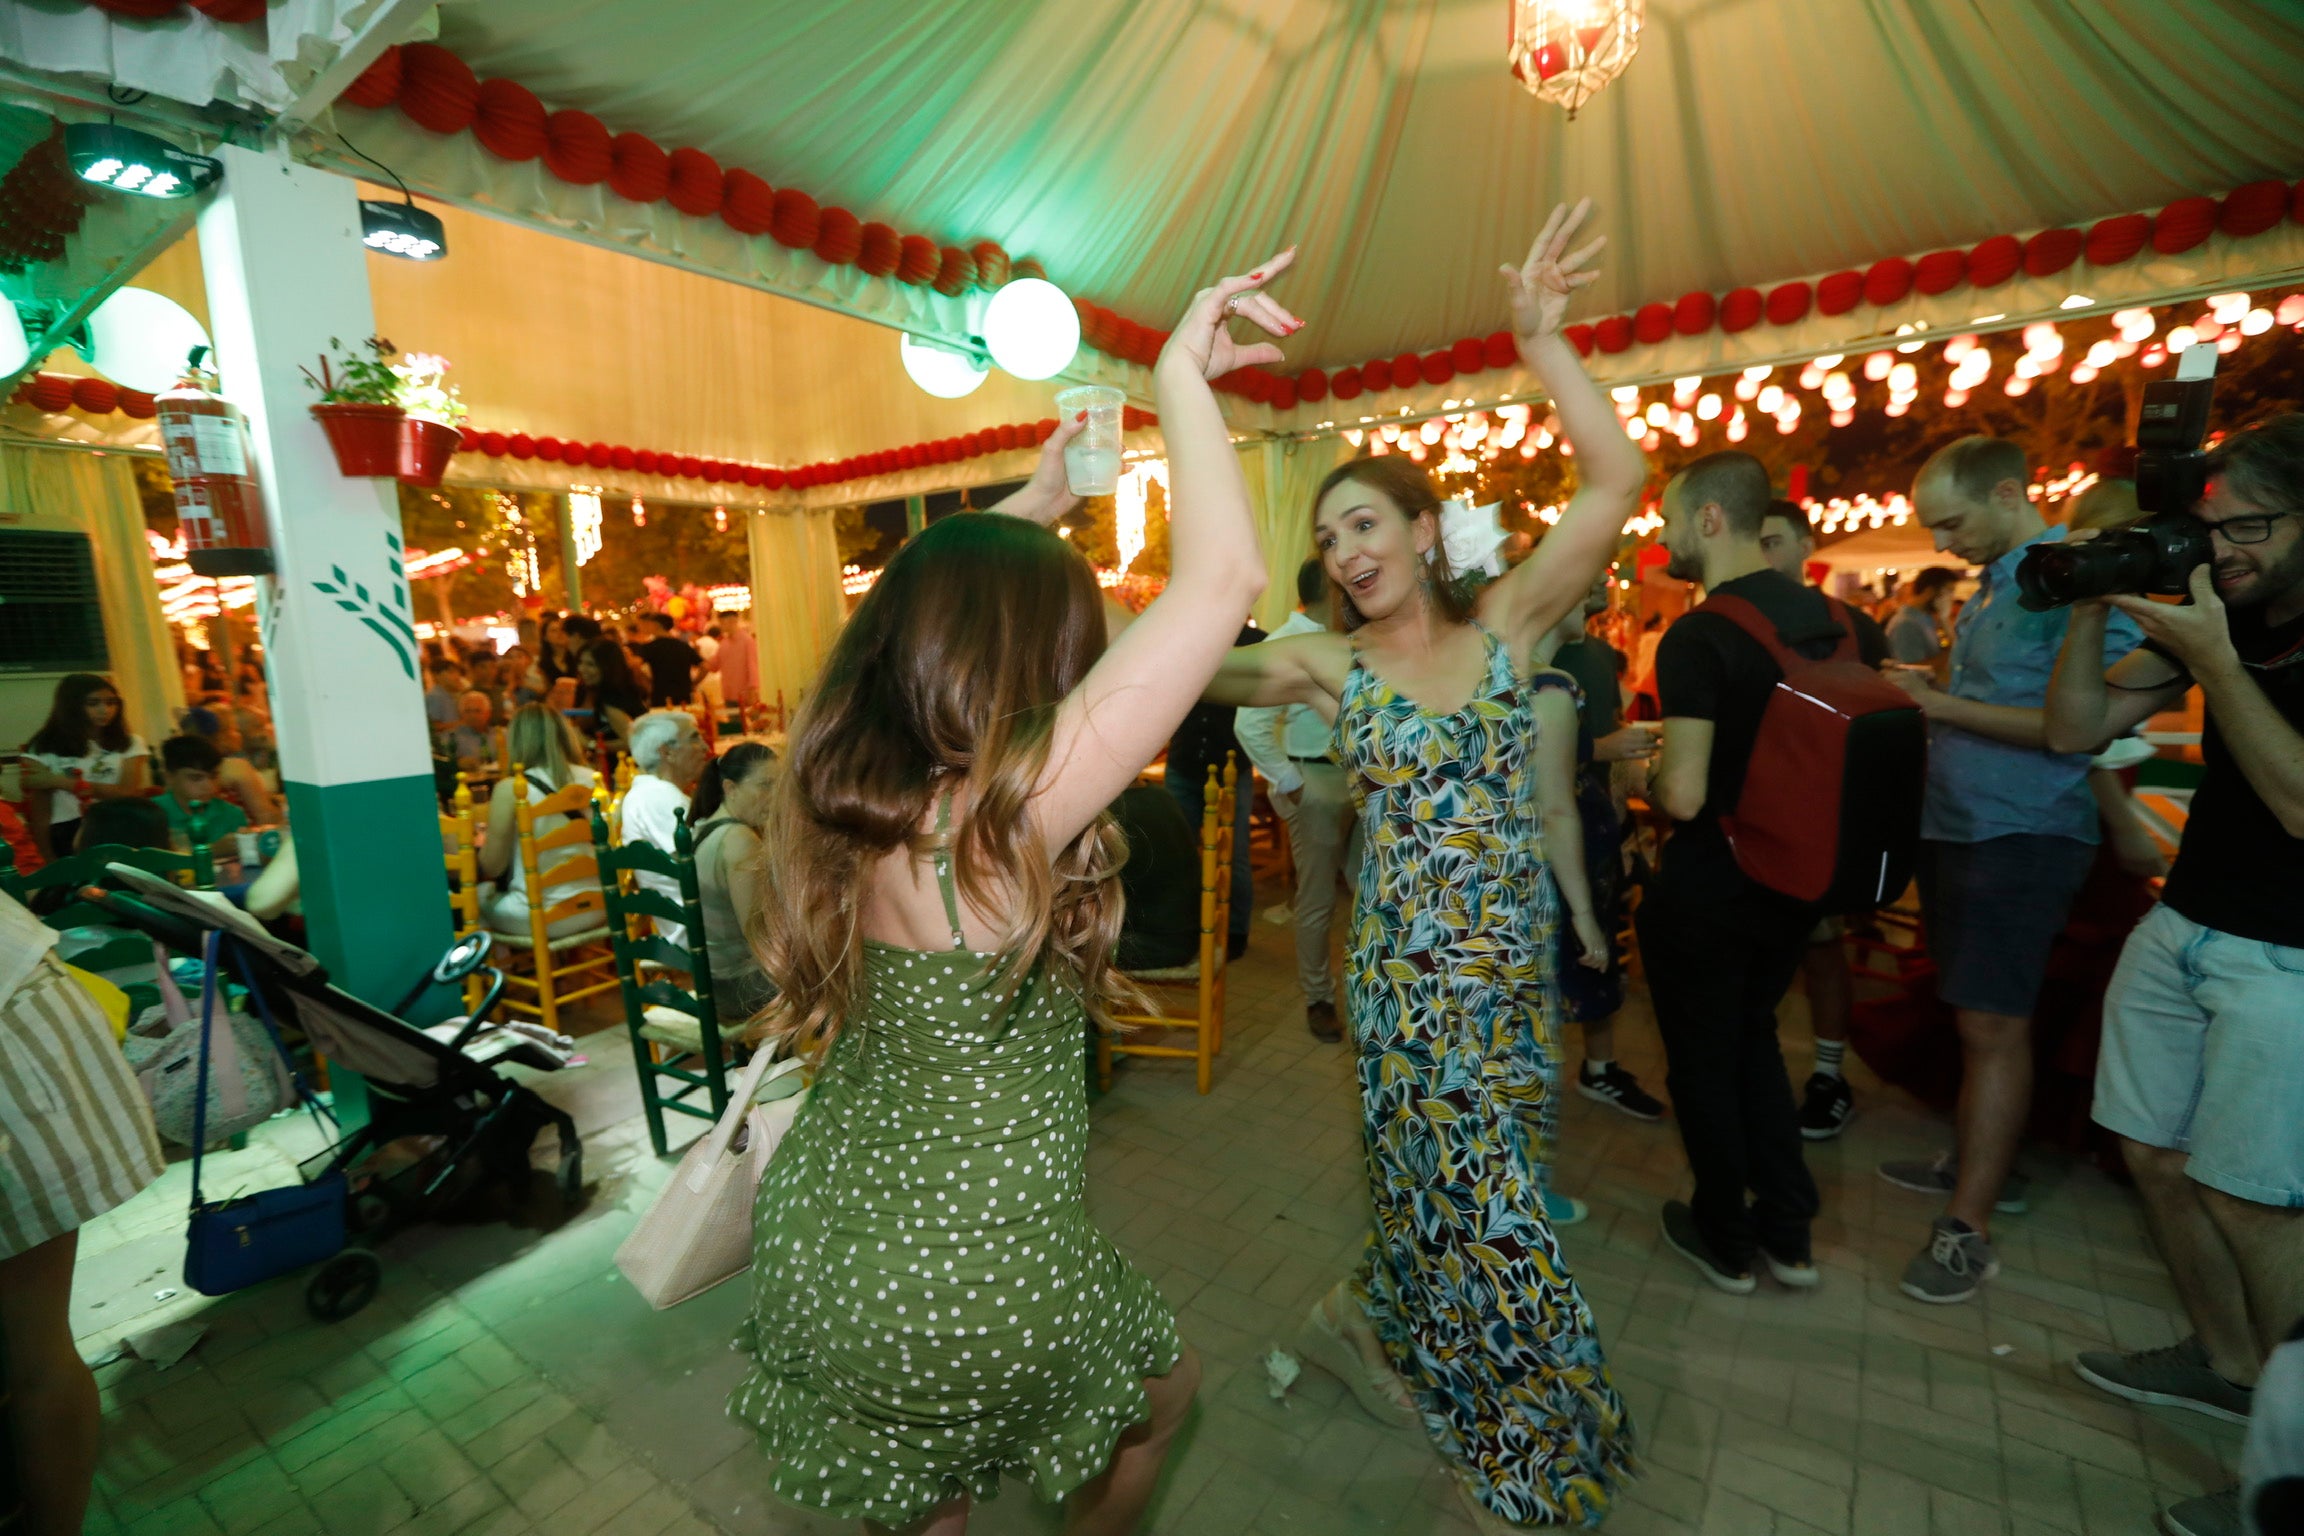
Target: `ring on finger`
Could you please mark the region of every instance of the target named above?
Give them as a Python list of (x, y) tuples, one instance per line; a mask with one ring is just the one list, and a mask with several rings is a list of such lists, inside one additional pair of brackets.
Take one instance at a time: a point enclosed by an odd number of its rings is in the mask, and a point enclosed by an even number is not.
[(1239, 313), (1239, 295), (1234, 295), (1226, 299), (1223, 309), (1226, 315), (1236, 317)]

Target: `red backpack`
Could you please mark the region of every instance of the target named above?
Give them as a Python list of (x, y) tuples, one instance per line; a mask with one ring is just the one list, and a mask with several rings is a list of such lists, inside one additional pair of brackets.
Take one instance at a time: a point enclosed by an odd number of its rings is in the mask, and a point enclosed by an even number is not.
[(1842, 603), (1824, 599), (1844, 635), (1830, 657), (1813, 661), (1787, 647), (1768, 618), (1745, 598), (1715, 596), (1697, 608), (1732, 622), (1768, 651), (1783, 673), (1766, 704), (1737, 804), (1719, 821), (1741, 871), (1770, 890), (1838, 912), (1864, 910), (1897, 897), (1911, 879), (1925, 786), (1926, 728), (1915, 700), (1859, 660), (1854, 628)]

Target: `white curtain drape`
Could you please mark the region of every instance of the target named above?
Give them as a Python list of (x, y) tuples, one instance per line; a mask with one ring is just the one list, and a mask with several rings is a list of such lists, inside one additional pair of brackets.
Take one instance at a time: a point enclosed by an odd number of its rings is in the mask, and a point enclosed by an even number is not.
[(796, 709), (845, 618), (834, 511), (755, 512), (749, 523), (753, 628), (759, 657), (761, 698), (773, 702), (780, 694), (787, 706)]
[(122, 697), (131, 729), (154, 744), (170, 734), (185, 702), (172, 634), (162, 615), (137, 487), (128, 460), (117, 455), (0, 445), (0, 505), (25, 511), (41, 524), (66, 524), (90, 537), (111, 676)]
[(262, 23), (222, 23), (187, 5), (159, 18), (126, 18), (90, 5), (0, 4), (0, 57), (43, 71), (89, 77), (196, 106), (217, 102), (276, 110), (286, 106), (329, 65), (385, 0), (269, 0)]

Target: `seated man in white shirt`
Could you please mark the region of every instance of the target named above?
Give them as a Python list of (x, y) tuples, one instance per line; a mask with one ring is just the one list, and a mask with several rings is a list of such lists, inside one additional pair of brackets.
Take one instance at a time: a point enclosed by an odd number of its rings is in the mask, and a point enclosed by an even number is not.
[[(680, 709), (660, 709), (646, 713), (633, 723), (628, 744), (638, 771), (621, 804), (621, 842), (646, 841), (669, 854), (674, 852), (675, 814), (689, 811), (691, 790), (710, 757), (693, 716)], [(666, 877), (642, 872), (637, 877), (643, 886), (658, 891), (677, 905), (682, 899), (676, 883)], [(657, 931), (668, 943), (686, 945), (684, 926), (658, 922)]]
[[(1336, 1009), (1331, 934), (1339, 878), (1351, 879), (1358, 862), (1359, 831), (1345, 773), (1330, 755), (1332, 725), (1309, 706), (1239, 709), (1234, 735), (1268, 784), (1271, 801), (1287, 826), (1296, 880), (1294, 908), (1300, 985), (1306, 1000), (1308, 1029), (1323, 1042), (1343, 1039)], [(1269, 638), (1319, 632), (1328, 626), (1313, 614), (1326, 611), (1330, 596), (1319, 559), (1305, 561), (1298, 574), (1299, 608)]]

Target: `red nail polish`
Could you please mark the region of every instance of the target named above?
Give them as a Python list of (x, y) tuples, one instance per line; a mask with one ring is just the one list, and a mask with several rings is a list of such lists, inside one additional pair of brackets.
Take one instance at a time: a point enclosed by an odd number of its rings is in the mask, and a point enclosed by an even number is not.
[(1251, 281), (1261, 281), (1264, 275), (1262, 271), (1258, 271), (1251, 274)]
[(1084, 410), (1080, 410), (1076, 415), (1075, 420), (1081, 422), (1085, 422), (1088, 413)]

